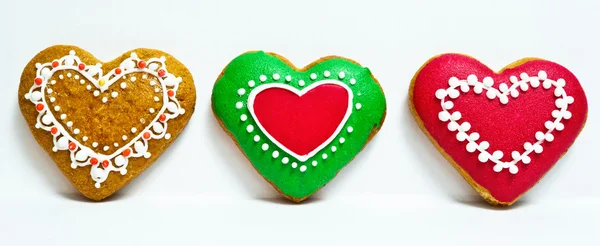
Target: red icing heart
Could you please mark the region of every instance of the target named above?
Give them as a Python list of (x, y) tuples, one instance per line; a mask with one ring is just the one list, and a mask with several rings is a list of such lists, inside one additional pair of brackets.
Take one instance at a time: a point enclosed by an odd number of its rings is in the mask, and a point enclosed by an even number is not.
[(309, 158), (330, 142), (333, 137), (337, 134), (347, 119), (351, 110), (350, 106), (351, 94), (346, 87), (334, 83), (323, 83), (298, 91), (289, 85), (275, 84), (262, 89), (258, 88), (254, 90), (249, 100), (249, 107), (260, 128), (285, 150), (296, 156), (301, 160)]
[[(492, 204), (510, 205), (540, 180), (552, 167), (573, 143), (584, 125), (587, 115), (587, 100), (584, 92), (576, 77), (564, 67), (552, 62), (536, 59), (523, 60), (500, 72), (496, 73), (475, 59), (463, 55), (447, 54), (432, 59), (415, 75), (411, 90), (411, 107), (421, 126), (429, 135), (431, 139), (447, 158), (482, 196)], [(509, 88), (516, 82), (514, 90), (518, 91), (518, 95), (506, 91), (507, 99), (503, 103), (499, 98), (489, 99), (485, 89), (479, 94), (475, 93), (474, 86), (469, 86), (469, 92), (463, 92), (458, 86), (459, 96), (454, 99), (446, 95), (445, 100), (454, 102), (448, 113), (460, 112), (461, 116), (457, 123), (469, 122), (467, 134), (478, 133), (477, 148), (470, 153), (467, 149), (468, 139), (458, 135), (457, 125), (449, 126), (451, 120), (443, 121), (439, 113), (443, 110), (440, 99), (436, 98), (436, 92), (440, 89), (448, 89), (450, 78), (455, 77), (467, 84), (469, 75), (475, 75), (478, 82), (482, 82), (485, 77), (493, 78), (493, 88), (498, 90), (503, 82)], [(555, 86), (546, 89), (541, 78), (539, 85), (534, 88), (535, 82), (530, 82), (529, 77), (539, 77), (540, 71), (544, 71), (548, 79), (557, 82), (560, 78), (564, 79), (564, 93), (573, 99), (573, 103), (559, 102), (560, 105), (566, 104), (568, 113), (552, 112), (558, 109), (557, 98), (563, 98), (555, 95)], [(479, 158), (482, 140), (488, 142), (487, 153), (502, 152), (504, 156), (495, 159), (502, 163), (515, 162), (513, 170), (507, 167), (495, 171), (496, 162), (489, 160), (482, 162)], [(526, 150), (524, 144), (537, 142), (540, 146), (541, 153), (536, 153), (533, 147), (528, 155), (529, 160), (521, 159)], [(562, 126), (550, 125), (553, 131), (549, 132), (547, 120), (553, 123), (560, 118)], [(543, 140), (536, 139), (536, 132), (549, 133), (553, 136), (541, 135)], [(521, 81), (527, 81), (527, 89), (520, 87)], [(512, 155), (512, 151), (518, 151), (517, 160)]]

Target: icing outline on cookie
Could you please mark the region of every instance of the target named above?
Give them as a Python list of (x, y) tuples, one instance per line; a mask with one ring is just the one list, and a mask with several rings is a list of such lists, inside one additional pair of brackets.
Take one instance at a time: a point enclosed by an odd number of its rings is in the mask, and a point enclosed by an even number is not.
[[(483, 163), (490, 161), (496, 164), (492, 167), (495, 172), (500, 172), (504, 169), (509, 169), (510, 174), (517, 174), (519, 169), (516, 165), (521, 160), (524, 164), (528, 164), (532, 161), (529, 155), (532, 152), (539, 154), (543, 151), (542, 143), (546, 141), (551, 142), (554, 140), (553, 130), (562, 131), (565, 125), (561, 123), (562, 119), (568, 120), (572, 117), (572, 113), (568, 111), (568, 105), (574, 103), (574, 98), (568, 95), (563, 88), (566, 83), (564, 79), (560, 78), (555, 81), (547, 78), (546, 71), (539, 71), (537, 76), (530, 77), (527, 73), (520, 73), (520, 80), (515, 76), (511, 76), (509, 80), (512, 84), (509, 89), (506, 83), (500, 84), (499, 89), (493, 88), (494, 80), (490, 77), (485, 77), (482, 82), (478, 81), (477, 76), (472, 74), (468, 76), (466, 80), (460, 80), (455, 77), (451, 77), (448, 82), (449, 86), (447, 89), (438, 89), (435, 93), (435, 97), (441, 101), (442, 110), (438, 115), (439, 120), (443, 122), (449, 121), (448, 126), (448, 130), (452, 132), (457, 131), (456, 139), (461, 142), (467, 140), (466, 150), (471, 153), (479, 150), (478, 160)], [(491, 146), (488, 141), (482, 141), (479, 145), (476, 141), (480, 138), (479, 133), (475, 132), (467, 134), (471, 127), (470, 122), (464, 121), (461, 125), (457, 121), (461, 119), (461, 115), (459, 111), (449, 112), (454, 106), (451, 100), (446, 101), (446, 98), (455, 99), (460, 96), (460, 92), (456, 88), (460, 87), (460, 91), (467, 94), (472, 86), (474, 91), (477, 95), (483, 93), (484, 88), (486, 91), (486, 97), (491, 100), (498, 98), (502, 104), (507, 104), (509, 100), (508, 94), (514, 98), (519, 96), (519, 88), (523, 91), (528, 91), (529, 87), (536, 88), (540, 86), (540, 82), (544, 89), (548, 90), (553, 86), (555, 87), (554, 94), (557, 98), (555, 104), (558, 109), (552, 111), (553, 121), (546, 121), (544, 125), (547, 132), (537, 131), (535, 134), (536, 143), (525, 142), (523, 146), (525, 150), (523, 153), (516, 151), (511, 152), (512, 161), (508, 162), (503, 162), (499, 160), (504, 156), (503, 152), (498, 150), (491, 154), (486, 150)]]
[[(64, 150), (70, 150), (71, 165), (72, 169), (91, 165), (90, 175), (95, 182), (95, 187), (100, 189), (100, 184), (104, 182), (111, 171), (118, 171), (123, 175), (127, 174), (128, 159), (132, 157), (141, 157), (150, 158), (151, 154), (147, 151), (150, 139), (170, 139), (171, 135), (167, 131), (168, 126), (167, 121), (185, 113), (175, 96), (179, 85), (182, 81), (181, 77), (176, 77), (168, 72), (165, 64), (166, 58), (164, 57), (140, 60), (134, 52), (116, 68), (104, 75), (101, 68), (102, 64), (88, 65), (82, 62), (79, 57), (75, 55), (75, 51), (70, 51), (68, 55), (54, 61), (42, 64), (36, 63), (36, 77), (33, 84), (25, 98), (32, 102), (38, 112), (37, 121), (35, 127), (50, 132), (53, 136), (53, 151)], [(62, 70), (71, 70), (84, 77), (103, 93), (114, 83), (130, 73), (139, 72), (152, 75), (157, 78), (162, 87), (163, 97), (163, 105), (154, 119), (135, 137), (125, 145), (109, 155), (98, 154), (90, 148), (80, 143), (68, 133), (66, 129), (60, 124), (52, 113), (45, 99), (46, 85), (54, 73)]]
[[(305, 162), (331, 143), (334, 140), (344, 127), (352, 112), (353, 91), (346, 84), (337, 80), (327, 79), (313, 83), (301, 90), (299, 90), (294, 87), (287, 84), (279, 83), (270, 83), (261, 85), (252, 90), (248, 98), (247, 107), (256, 123), (265, 136), (281, 149), (301, 162)], [(262, 125), (256, 116), (254, 110), (254, 101), (257, 95), (266, 89), (275, 88), (281, 88), (292, 92), (300, 97), (311, 90), (321, 85), (325, 85), (326, 84), (331, 84), (343, 87), (348, 92), (348, 104), (346, 112), (343, 118), (333, 133), (326, 140), (313, 150), (305, 155), (299, 155), (290, 150), (270, 135)], [(323, 154), (323, 159), (327, 158), (327, 154)], [(277, 159), (278, 153), (275, 157), (275, 151), (273, 157)], [(275, 81), (276, 79), (278, 77), (274, 76)]]

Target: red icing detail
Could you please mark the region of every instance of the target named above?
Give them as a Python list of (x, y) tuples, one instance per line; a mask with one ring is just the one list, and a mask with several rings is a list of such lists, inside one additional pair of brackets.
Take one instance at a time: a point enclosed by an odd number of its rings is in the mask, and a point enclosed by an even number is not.
[(52, 65), (53, 69), (54, 68), (58, 67), (59, 63), (58, 61), (53, 61), (51, 65)]
[(107, 160), (103, 160), (102, 162), (102, 166), (105, 168), (107, 168), (109, 165), (109, 161)]
[(93, 158), (93, 156), (90, 160), (90, 163), (93, 165), (97, 165), (98, 163), (98, 159), (97, 158)]
[(164, 77), (166, 73), (165, 70), (161, 69), (158, 70), (158, 74), (160, 77)]
[(34, 83), (39, 86), (40, 85), (43, 83), (43, 79), (39, 77), (38, 77), (34, 79)]
[(176, 93), (172, 90), (168, 90), (167, 93), (167, 94), (169, 97), (173, 97), (175, 94)]
[(165, 114), (161, 114), (159, 117), (159, 121), (164, 122), (166, 119), (166, 115)]
[(327, 140), (335, 131), (344, 118), (348, 108), (348, 91), (341, 86), (332, 84), (323, 84), (312, 89), (301, 97), (289, 90), (281, 88), (269, 88), (262, 91), (256, 95), (253, 107), (256, 118), (267, 132), (281, 144), (291, 151), (298, 155), (305, 155), (314, 150)]
[(141, 59), (138, 63), (138, 67), (141, 68), (145, 68), (146, 66), (146, 62), (142, 60)]
[(121, 74), (122, 71), (121, 68), (116, 68), (115, 70), (115, 74), (118, 74), (116, 75)]
[(81, 63), (78, 65), (78, 67), (80, 70), (84, 70), (86, 66), (85, 64)]
[(129, 148), (124, 150), (122, 155), (125, 157), (128, 157), (131, 153), (131, 149)]
[(36, 109), (37, 111), (41, 111), (44, 110), (44, 105), (40, 103), (36, 105)]
[(143, 135), (143, 138), (147, 140), (150, 139), (151, 136), (149, 132), (145, 132)]
[(58, 129), (56, 127), (52, 127), (51, 130), (50, 129), (52, 135), (56, 135), (58, 133)]
[(77, 146), (74, 142), (70, 142), (68, 146), (69, 150), (74, 151), (77, 147)]
[[(455, 54), (448, 54), (434, 58), (425, 65), (416, 77), (412, 98), (416, 112), (432, 137), (446, 153), (480, 185), (487, 189), (495, 199), (501, 202), (512, 202), (536, 184), (552, 167), (574, 142), (585, 122), (588, 109), (586, 96), (576, 77), (564, 67), (552, 62), (541, 60), (529, 61), (514, 68), (509, 68), (498, 74), (473, 58)], [(438, 114), (442, 109), (439, 100), (435, 96), (436, 90), (449, 87), (448, 80), (453, 76), (462, 80), (471, 74), (475, 74), (480, 82), (487, 76), (492, 77), (494, 81), (493, 87), (498, 88), (501, 83), (512, 85), (509, 80), (510, 76), (518, 76), (522, 73), (526, 73), (530, 76), (536, 76), (540, 70), (546, 71), (548, 79), (556, 80), (562, 77), (566, 82), (565, 90), (568, 95), (574, 97), (574, 103), (569, 105), (568, 109), (573, 115), (570, 120), (563, 119), (564, 130), (551, 132), (555, 137), (555, 141), (542, 143), (543, 150), (542, 154), (530, 153), (531, 164), (517, 163), (518, 173), (512, 175), (507, 168), (498, 173), (493, 170), (494, 163), (490, 161), (483, 163), (478, 161), (478, 151), (472, 153), (466, 152), (466, 142), (459, 142), (456, 138), (456, 132), (448, 131), (447, 122), (439, 121)], [(480, 133), (480, 139), (476, 142), (487, 141), (491, 144), (488, 152), (492, 153), (497, 150), (503, 151), (504, 155), (501, 161), (512, 161), (511, 151), (524, 152), (523, 144), (527, 142), (534, 143), (537, 130), (545, 132), (544, 123), (552, 119), (551, 112), (556, 109), (555, 103), (554, 88), (544, 89), (541, 84), (536, 88), (531, 87), (526, 91), (519, 90), (520, 95), (516, 98), (509, 96), (509, 103), (503, 106), (498, 99), (491, 100), (487, 98), (484, 92), (478, 95), (474, 93), (472, 86), (468, 93), (461, 93), (457, 99), (452, 99), (455, 106), (449, 112), (460, 111), (463, 116), (459, 123), (467, 121), (473, 125), (469, 133), (476, 132)]]

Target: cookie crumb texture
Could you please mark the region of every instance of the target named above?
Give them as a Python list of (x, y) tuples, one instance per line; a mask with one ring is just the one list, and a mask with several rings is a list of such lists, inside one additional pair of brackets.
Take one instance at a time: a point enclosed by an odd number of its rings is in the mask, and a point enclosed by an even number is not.
[(303, 68), (296, 68), (284, 58), (275, 54), (258, 51), (245, 53), (234, 59), (223, 71), (214, 85), (212, 96), (212, 105), (213, 111), (220, 124), (231, 137), (261, 175), (289, 200), (299, 202), (309, 197), (333, 179), (339, 171), (351, 161), (377, 132), (383, 123), (386, 111), (386, 104), (384, 94), (379, 84), (368, 69), (353, 61), (340, 57), (324, 57)]
[(19, 105), (32, 133), (38, 142), (48, 153), (63, 173), (82, 194), (93, 200), (102, 200), (123, 187), (155, 161), (178, 136), (189, 120), (194, 111), (195, 103), (195, 89), (193, 79), (186, 67), (173, 57), (161, 51), (149, 49), (135, 49), (110, 62), (103, 63), (84, 50), (74, 46), (60, 45), (50, 47), (36, 55), (27, 65), (22, 74), (19, 89)]
[(481, 196), (492, 205), (511, 205), (542, 179), (545, 174), (555, 165), (573, 143), (585, 125), (588, 109), (586, 96), (578, 80), (570, 71), (558, 64), (535, 58), (528, 58), (517, 61), (496, 73), (475, 59), (461, 54), (446, 54), (432, 58), (415, 74), (409, 92), (411, 110), (421, 128), (427, 135), (435, 146)]

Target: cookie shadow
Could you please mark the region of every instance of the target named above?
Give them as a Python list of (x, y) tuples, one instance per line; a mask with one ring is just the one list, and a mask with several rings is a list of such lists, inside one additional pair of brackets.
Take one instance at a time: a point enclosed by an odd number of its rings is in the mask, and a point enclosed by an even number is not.
[(78, 192), (58, 192), (59, 195), (64, 198), (73, 201), (85, 203), (100, 203), (117, 201), (126, 199), (127, 195), (125, 192), (118, 191), (110, 196), (100, 201), (95, 201), (88, 198)]
[(325, 200), (317, 197), (310, 197), (303, 201), (298, 203), (296, 202), (291, 201), (288, 199), (282, 196), (278, 196), (276, 197), (264, 197), (256, 198), (256, 200), (270, 203), (284, 205), (297, 206), (310, 204), (317, 203), (324, 201)]
[(460, 198), (455, 198), (454, 201), (458, 203), (470, 206), (476, 208), (487, 210), (501, 211), (512, 210), (520, 209), (531, 205), (527, 199), (520, 199), (510, 206), (495, 206), (490, 204), (483, 199), (480, 196), (474, 195), (473, 196)]
[[(405, 142), (404, 146), (409, 146), (405, 154), (412, 156), (408, 159), (414, 160), (418, 160), (419, 165), (417, 170), (424, 172), (422, 177), (429, 179), (425, 183), (431, 184), (435, 190), (437, 190), (436, 194), (442, 194), (447, 197), (450, 201), (459, 201), (470, 200), (470, 196), (474, 195), (474, 191), (463, 178), (435, 147), (419, 126), (409, 107), (409, 99), (407, 96), (403, 103), (402, 111), (400, 115), (400, 129), (400, 139)], [(479, 200), (485, 201), (479, 197)]]
[(212, 152), (216, 154), (220, 159), (219, 163), (225, 164), (236, 177), (233, 178), (249, 196), (249, 198), (266, 201), (275, 200), (280, 198), (285, 199), (256, 171), (250, 162), (245, 156), (235, 142), (221, 126), (212, 111), (211, 105), (207, 111), (207, 117), (205, 117), (208, 131), (206, 134), (211, 140), (213, 144), (208, 145)]

